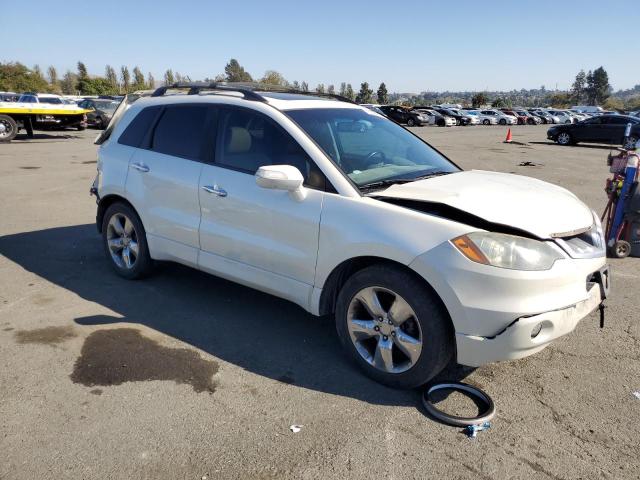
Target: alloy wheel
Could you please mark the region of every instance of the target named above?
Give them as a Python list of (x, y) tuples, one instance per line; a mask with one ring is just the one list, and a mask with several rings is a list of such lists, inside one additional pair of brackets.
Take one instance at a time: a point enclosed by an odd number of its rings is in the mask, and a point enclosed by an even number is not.
[(7, 138), (13, 134), (13, 127), (9, 121), (2, 119), (0, 119), (0, 139), (2, 139)]
[(559, 134), (557, 138), (557, 142), (561, 145), (569, 145), (571, 141), (571, 138), (569, 134), (565, 132), (563, 132)]
[(129, 270), (135, 267), (139, 252), (138, 236), (132, 221), (125, 215), (121, 213), (115, 213), (110, 219), (107, 228), (106, 236), (108, 246), (112, 259), (118, 267)]
[(423, 340), (421, 328), (414, 311), (407, 301), (395, 292), (386, 288), (374, 286), (362, 289), (352, 298), (347, 311), (347, 327), (351, 341), (362, 358), (373, 367), (383, 372), (395, 374), (405, 372), (414, 366), (420, 357), (422, 350)]
[(636, 148), (636, 143), (638, 142), (638, 138), (631, 136), (625, 142), (623, 146), (624, 149), (629, 150)]

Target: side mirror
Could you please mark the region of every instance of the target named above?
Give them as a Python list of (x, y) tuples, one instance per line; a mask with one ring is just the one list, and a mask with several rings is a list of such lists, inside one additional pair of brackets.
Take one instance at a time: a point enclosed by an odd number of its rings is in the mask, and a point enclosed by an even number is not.
[(297, 201), (302, 201), (306, 196), (306, 192), (303, 186), (304, 179), (301, 172), (295, 167), (290, 165), (271, 165), (260, 167), (255, 174), (256, 184), (263, 188), (288, 191), (293, 199)]

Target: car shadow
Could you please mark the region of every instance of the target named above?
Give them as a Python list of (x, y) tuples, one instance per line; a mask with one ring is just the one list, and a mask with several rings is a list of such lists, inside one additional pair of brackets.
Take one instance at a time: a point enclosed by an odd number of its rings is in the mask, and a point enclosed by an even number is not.
[[(139, 324), (156, 330), (248, 371), (277, 381), (323, 392), (354, 398), (374, 404), (416, 406), (420, 401), (420, 393), (416, 391), (401, 391), (387, 388), (366, 378), (343, 356), (332, 319), (314, 317), (292, 303), (177, 264), (161, 264), (153, 276), (141, 281), (128, 281), (117, 277), (104, 257), (101, 241), (94, 224), (85, 224), (0, 236), (0, 254), (40, 277), (114, 312), (114, 315), (100, 315), (70, 319), (80, 326)], [(449, 381), (460, 381), (474, 370), (452, 364), (437, 378)]]
[(82, 136), (75, 134), (68, 133), (65, 131), (60, 131), (58, 134), (54, 134), (38, 132), (34, 132), (34, 136), (30, 137), (25, 133), (18, 133), (12, 141), (20, 143), (21, 141), (40, 140), (57, 140), (76, 139), (83, 138)]
[[(619, 145), (609, 144), (590, 144), (580, 143), (576, 145), (570, 145), (562, 147), (564, 148), (569, 147), (595, 149), (612, 150), (616, 149), (620, 147)], [(528, 143), (530, 144), (559, 146), (556, 142), (548, 141), (529, 141)]]

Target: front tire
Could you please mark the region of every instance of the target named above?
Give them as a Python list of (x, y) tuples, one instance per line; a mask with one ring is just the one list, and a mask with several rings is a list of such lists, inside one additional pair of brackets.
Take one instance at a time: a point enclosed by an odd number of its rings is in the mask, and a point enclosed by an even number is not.
[(153, 263), (150, 257), (144, 227), (136, 212), (126, 204), (118, 202), (108, 207), (103, 219), (102, 230), (103, 244), (106, 256), (115, 272), (124, 278), (132, 280), (142, 278), (150, 273)]
[(506, 125), (506, 123), (507, 123), (505, 119), (500, 119), (499, 121), (500, 125)]
[(413, 127), (415, 125), (415, 121), (411, 118), (407, 120), (407, 124), (409, 127)]
[(556, 141), (559, 145), (566, 146), (570, 145), (574, 142), (570, 134), (566, 132), (562, 132), (556, 136)]
[(489, 125), (491, 124), (490, 120), (486, 119), (482, 121), (483, 125)]
[(363, 371), (366, 375), (381, 383), (394, 388), (413, 388), (424, 384), (443, 370), (452, 358), (455, 350), (454, 333), (450, 318), (437, 295), (424, 283), (409, 272), (394, 266), (384, 265), (374, 265), (357, 272), (348, 279), (338, 296), (335, 317), (337, 332), (346, 353)]

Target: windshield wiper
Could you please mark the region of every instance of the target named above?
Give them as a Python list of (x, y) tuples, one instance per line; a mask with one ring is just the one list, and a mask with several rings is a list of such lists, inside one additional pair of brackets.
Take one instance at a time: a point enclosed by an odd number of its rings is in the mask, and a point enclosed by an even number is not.
[(455, 172), (441, 171), (437, 171), (416, 177), (410, 178), (404, 178), (390, 179), (373, 182), (369, 183), (359, 186), (360, 191), (367, 191), (374, 190), (390, 186), (395, 184), (399, 184), (410, 183), (415, 181), (449, 174)]

